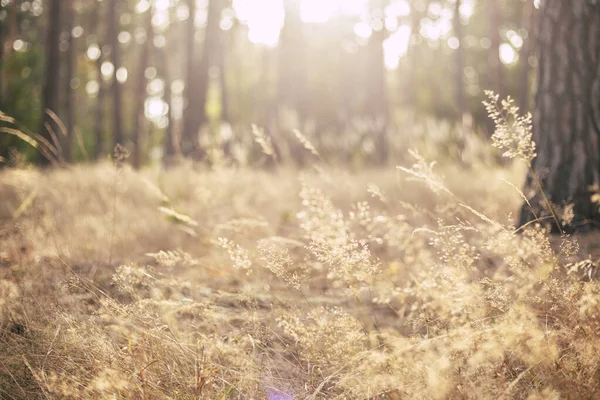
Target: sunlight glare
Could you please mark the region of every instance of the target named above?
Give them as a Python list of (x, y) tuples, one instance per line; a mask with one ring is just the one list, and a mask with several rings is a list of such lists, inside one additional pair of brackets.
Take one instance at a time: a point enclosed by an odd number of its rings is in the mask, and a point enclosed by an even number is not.
[(303, 0), (300, 5), (300, 16), (302, 21), (306, 23), (324, 23), (330, 20), (335, 14), (338, 9), (338, 5), (336, 0)]
[(109, 79), (112, 75), (114, 71), (114, 66), (111, 62), (105, 61), (107, 62), (102, 63), (101, 68), (101, 72), (103, 76), (105, 79)]
[(128, 77), (128, 72), (126, 68), (125, 67), (121, 67), (117, 69), (116, 74), (117, 81), (120, 83), (124, 83), (127, 81)]
[[(284, 20), (283, 0), (233, 0), (233, 6), (239, 19), (247, 24), (248, 28), (248, 38), (252, 43), (272, 47), (276, 46), (278, 42), (279, 36)], [(269, 13), (264, 11), (269, 9)]]
[(99, 91), (100, 87), (99, 83), (97, 81), (93, 80), (88, 82), (87, 83), (85, 87), (86, 92), (91, 96), (95, 96)]
[(171, 84), (171, 91), (173, 95), (178, 96), (183, 94), (185, 88), (185, 84), (183, 80), (181, 79), (175, 79)]
[(148, 83), (147, 88), (147, 93), (151, 96), (156, 96), (161, 95), (164, 91), (164, 87), (165, 83), (162, 79), (156, 78), (155, 78)]
[(448, 35), (452, 30), (452, 21), (448, 19), (439, 17), (437, 20), (425, 19), (421, 21), (420, 34), (423, 38), (433, 40), (437, 40)]
[(155, 28), (164, 29), (168, 26), (169, 22), (169, 18), (168, 11), (160, 11), (156, 10), (158, 11), (152, 16), (152, 24)]
[(92, 61), (95, 61), (99, 59), (101, 55), (101, 51), (98, 45), (97, 44), (93, 44), (88, 47), (86, 54), (87, 58)]
[[(284, 22), (285, 14), (283, 0), (233, 0), (232, 7), (235, 11), (237, 18), (248, 26), (248, 38), (253, 43), (272, 47), (277, 45), (280, 32)], [(306, 23), (325, 23), (339, 14), (360, 16), (368, 13), (368, 0), (300, 0), (300, 19)], [(402, 9), (402, 4), (406, 5), (406, 0), (397, 0), (394, 4), (400, 4)], [(362, 29), (361, 33), (366, 35), (366, 30)]]
[(459, 9), (460, 16), (467, 20), (474, 14), (474, 10), (475, 4), (471, 1), (469, 2), (463, 2)]
[(151, 66), (151, 67), (146, 68), (144, 72), (144, 75), (146, 79), (151, 80), (157, 77), (157, 70), (156, 68)]
[(396, 0), (385, 8), (385, 15), (389, 17), (393, 16), (396, 17), (402, 17), (410, 15), (410, 6), (406, 0)]
[(130, 43), (132, 39), (132, 34), (127, 31), (121, 31), (118, 35), (118, 39), (119, 43), (124, 44), (128, 44)]
[(383, 42), (384, 54), (384, 59), (385, 65), (388, 70), (393, 70), (397, 68), (400, 60), (407, 52), (411, 34), (411, 28), (407, 25), (401, 25), (399, 29), (391, 35)]
[(167, 11), (169, 7), (170, 3), (170, 1), (168, 0), (155, 0), (155, 7), (157, 11)]
[(179, 4), (176, 9), (175, 12), (176, 16), (179, 21), (184, 21), (188, 19), (189, 17), (189, 11), (188, 7), (184, 4)]
[(369, 38), (372, 34), (372, 29), (369, 23), (365, 22), (366, 21), (362, 21), (355, 24), (353, 29), (355, 34), (359, 37), (365, 39)]
[(453, 36), (449, 38), (448, 37), (447, 43), (450, 49), (451, 48), (453, 50), (457, 50), (460, 46), (460, 42), (458, 38), (454, 36)]
[(512, 30), (509, 30), (506, 34), (506, 36), (509, 40), (510, 42), (515, 48), (520, 49), (523, 45), (524, 42), (522, 37), (516, 32)]
[(168, 112), (169, 106), (159, 97), (149, 97), (145, 102), (145, 114), (147, 118), (153, 121), (158, 121), (161, 117), (165, 116)]
[(500, 45), (499, 52), (500, 60), (501, 60), (503, 64), (512, 64), (519, 60), (517, 59), (519, 58), (517, 53), (513, 48), (512, 46), (506, 43), (504, 43)]
[(150, 2), (147, 0), (140, 0), (136, 5), (135, 9), (136, 13), (140, 14), (146, 12), (150, 7)]
[(368, 13), (368, 0), (337, 0), (339, 10), (342, 14), (347, 15), (362, 15)]

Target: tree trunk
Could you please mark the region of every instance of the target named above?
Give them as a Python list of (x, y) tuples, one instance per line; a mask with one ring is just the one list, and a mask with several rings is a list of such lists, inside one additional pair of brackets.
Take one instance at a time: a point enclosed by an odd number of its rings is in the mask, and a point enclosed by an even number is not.
[(152, 23), (153, 7), (150, 7), (146, 12), (144, 23), (144, 27), (146, 31), (146, 41), (142, 46), (140, 58), (137, 72), (138, 78), (136, 92), (136, 102), (134, 112), (133, 137), (133, 153), (132, 164), (135, 169), (139, 169), (141, 165), (141, 143), (142, 131), (145, 127), (144, 103), (146, 98), (146, 93), (147, 81), (145, 75), (146, 68), (148, 67), (150, 58), (150, 47), (153, 41), (153, 28)]
[(279, 43), (278, 60), (278, 81), (277, 94), (279, 107), (287, 107), (297, 113), (301, 130), (307, 116), (307, 85), (308, 81), (305, 63), (306, 63), (307, 50), (304, 35), (304, 25), (301, 20), (299, 6), (294, 0), (284, 0), (285, 12), (284, 25), (281, 31)]
[(189, 16), (184, 26), (184, 36), (185, 40), (186, 74), (184, 94), (183, 128), (182, 127), (180, 148), (184, 156), (189, 156), (197, 145), (197, 132), (192, 131), (191, 109), (193, 105), (193, 100), (196, 90), (194, 69), (195, 45), (195, 37), (196, 31), (195, 24), (196, 4), (196, 0), (187, 0), (187, 4), (189, 12)]
[(418, 93), (419, 87), (419, 76), (418, 72), (421, 63), (419, 50), (421, 45), (418, 41), (422, 40), (419, 32), (420, 24), (423, 15), (416, 8), (413, 2), (409, 2), (410, 12), (410, 27), (411, 31), (406, 55), (400, 65), (398, 69), (398, 76), (397, 80), (400, 84), (399, 88), (402, 94), (402, 103), (405, 108), (413, 111), (413, 123), (415, 117), (414, 113), (419, 109), (419, 97)]
[[(103, 58), (101, 54), (95, 62), (96, 74), (99, 86), (96, 101), (94, 128), (95, 146), (95, 159), (98, 160), (104, 155), (105, 116), (105, 97), (106, 91), (103, 77), (101, 69)], [(90, 31), (96, 35), (98, 48), (102, 49), (102, 43), (100, 40), (100, 33), (98, 29), (98, 20), (102, 9), (101, 3), (96, 3), (95, 8), (91, 13)]]
[(96, 62), (98, 81), (99, 86), (96, 101), (95, 120), (94, 124), (95, 148), (95, 159), (98, 160), (102, 157), (104, 157), (105, 137), (105, 112), (106, 104), (105, 100), (106, 96), (106, 90), (101, 71), (102, 57), (100, 57)]
[(488, 9), (489, 17), (489, 31), (491, 46), (489, 53), (489, 67), (492, 80), (491, 85), (492, 90), (504, 98), (505, 91), (504, 84), (504, 76), (503, 65), (499, 57), (500, 52), (501, 38), (500, 34), (502, 23), (502, 18), (501, 13), (502, 9), (498, 4), (498, 0), (490, 0)]
[(455, 51), (455, 96), (456, 106), (458, 114), (458, 121), (462, 123), (466, 110), (466, 106), (464, 86), (463, 76), (464, 72), (465, 58), (463, 44), (463, 26), (461, 22), (460, 12), (460, 8), (462, 4), (462, 0), (456, 0), (454, 12), (454, 34), (458, 41), (458, 47)]
[(108, 4), (108, 38), (111, 48), (111, 61), (114, 68), (112, 76), (112, 81), (111, 88), (113, 107), (113, 148), (119, 144), (124, 145), (123, 119), (122, 98), (121, 86), (117, 79), (117, 72), (120, 66), (120, 48), (118, 40), (119, 26), (117, 16), (117, 12), (118, 0), (110, 0)]
[[(2, 110), (4, 97), (3, 98), (4, 75), (3, 71), (4, 57), (4, 52), (6, 40), (6, 22), (7, 18), (0, 22), (0, 108)], [(0, 8), (6, 13), (7, 6), (5, 6)]]
[[(173, 117), (172, 82), (169, 59), (167, 55), (171, 52), (178, 54), (179, 38), (174, 29), (177, 26), (172, 22), (167, 33), (167, 44), (160, 52), (157, 60), (158, 62), (159, 74), (162, 76), (165, 83), (164, 90), (164, 100), (168, 107), (167, 119), (168, 121), (164, 134), (163, 147), (163, 158), (162, 160), (163, 166), (168, 167), (172, 165), (175, 159), (176, 150), (175, 133), (175, 118)], [(175, 19), (172, 9), (171, 12), (171, 22)]]
[[(203, 46), (203, 51), (200, 59), (198, 65), (194, 65), (193, 60), (188, 60), (188, 73), (186, 86), (188, 86), (187, 97), (188, 102), (184, 117), (184, 125), (182, 137), (182, 150), (186, 156), (191, 156), (197, 159), (203, 159), (204, 153), (200, 146), (198, 138), (198, 133), (200, 129), (206, 121), (206, 113), (205, 109), (208, 94), (209, 82), (209, 69), (213, 65), (215, 56), (216, 46), (218, 47), (220, 14), (221, 9), (220, 0), (210, 0), (208, 4), (207, 17), (207, 21)], [(193, 18), (189, 23), (193, 23)]]
[(174, 122), (172, 104), (172, 95), (171, 84), (172, 84), (166, 61), (166, 56), (162, 58), (164, 63), (163, 70), (163, 77), (165, 81), (164, 100), (168, 107), (167, 117), (168, 121), (165, 131), (163, 146), (163, 166), (170, 166), (173, 162), (175, 157)]
[(218, 63), (219, 67), (219, 85), (221, 96), (221, 122), (227, 123), (231, 123), (229, 96), (228, 86), (227, 71), (226, 66), (227, 68), (226, 56), (225, 52), (227, 47), (225, 46), (223, 34), (221, 33), (220, 47), (217, 50)]
[[(4, 45), (4, 52), (3, 56), (4, 60), (9, 60), (13, 50), (13, 45), (18, 33), (17, 18), (20, 7), (20, 0), (14, 0), (7, 6), (8, 20)], [(7, 70), (3, 76), (4, 82), (4, 88), (3, 99), (9, 99), (13, 97), (12, 92), (14, 88), (14, 82), (18, 80), (13, 71)]]
[[(583, 231), (600, 226), (600, 212), (595, 198), (600, 190), (600, 4), (587, 0), (558, 1), (554, 0), (541, 1), (538, 42), (538, 67), (537, 90), (533, 116), (534, 138), (536, 142), (538, 155), (533, 161), (532, 169), (540, 181), (542, 189), (551, 202), (560, 206), (573, 203), (575, 216), (571, 224), (565, 227), (566, 231)], [(549, 211), (533, 177), (528, 175), (524, 192), (531, 200), (533, 211), (526, 204), (522, 207), (520, 223), (523, 224), (534, 219), (534, 213), (540, 218), (547, 216)]]
[[(60, 22), (61, 8), (63, 4), (63, 0), (49, 0), (48, 5), (48, 27), (46, 49), (45, 77), (43, 89), (43, 108), (42, 125), (40, 129), (41, 135), (48, 143), (54, 143), (52, 129), (53, 120), (45, 110), (57, 111), (59, 99), (59, 89), (58, 85), (59, 81), (60, 57), (59, 47), (60, 39)], [(48, 165), (51, 160), (46, 156), (43, 153), (39, 160), (41, 165)]]
[(74, 17), (73, 0), (65, 0), (65, 22), (64, 26), (68, 33), (68, 48), (66, 56), (67, 62), (65, 85), (65, 120), (66, 134), (64, 146), (63, 146), (65, 161), (70, 162), (72, 159), (72, 149), (74, 130), (74, 124), (73, 99), (74, 93), (71, 87), (71, 82), (74, 76), (75, 64), (75, 42), (72, 33), (74, 25)]
[(385, 26), (384, 10), (388, 2), (387, 0), (375, 0), (373, 6), (374, 15), (377, 10), (381, 16), (380, 21), (382, 25), (380, 30), (374, 30), (368, 44), (369, 63), (366, 70), (367, 74), (366, 81), (367, 100), (366, 109), (369, 117), (372, 119), (375, 138), (376, 158), (376, 162), (380, 164), (386, 164), (389, 156), (388, 147), (389, 147), (387, 134), (389, 121), (389, 113), (388, 94), (386, 88), (386, 78), (387, 72), (385, 66), (383, 44), (387, 36)]
[(530, 79), (531, 67), (529, 61), (530, 56), (532, 55), (535, 43), (536, 32), (535, 31), (537, 25), (536, 20), (537, 14), (533, 1), (528, 1), (523, 16), (523, 27), (528, 31), (528, 36), (525, 40), (520, 53), (519, 89), (519, 109), (523, 112), (529, 111), (531, 94)]
[[(487, 87), (492, 90), (503, 98), (505, 95), (505, 89), (503, 80), (503, 65), (499, 57), (501, 41), (500, 33), (501, 27), (501, 15), (500, 17), (501, 8), (498, 4), (498, 0), (488, 0), (488, 18), (489, 34), (491, 45), (488, 55), (488, 64), (490, 80)], [(492, 121), (488, 119), (488, 131), (490, 135), (494, 132), (494, 125)]]

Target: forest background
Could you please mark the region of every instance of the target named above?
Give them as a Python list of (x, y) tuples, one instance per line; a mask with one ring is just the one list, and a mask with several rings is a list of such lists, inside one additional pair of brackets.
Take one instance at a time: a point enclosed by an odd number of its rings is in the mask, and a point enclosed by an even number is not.
[[(494, 130), (481, 103), (485, 88), (517, 99), (522, 112), (529, 110), (536, 64), (534, 28), (538, 12), (536, 2), (521, 0), (452, 1), (404, 0), (154, 0), (47, 0), (1, 0), (0, 11), (0, 109), (18, 122), (20, 130), (45, 137), (53, 149), (41, 157), (31, 145), (14, 135), (0, 135), (0, 162), (12, 164), (19, 153), (34, 161), (58, 163), (106, 158), (118, 142), (131, 150), (133, 167), (161, 160), (169, 163), (181, 155), (206, 160), (214, 151), (242, 165), (260, 158), (260, 148), (253, 143), (252, 124), (271, 139), (279, 158), (304, 165), (306, 154), (292, 132), (296, 129), (318, 147), (325, 158), (346, 164), (385, 163), (406, 153), (406, 138), (425, 120), (443, 121), (450, 135), (442, 147), (459, 159), (464, 156), (463, 132), (467, 130), (487, 138)], [(421, 133), (425, 138), (430, 133), (425, 126)]]

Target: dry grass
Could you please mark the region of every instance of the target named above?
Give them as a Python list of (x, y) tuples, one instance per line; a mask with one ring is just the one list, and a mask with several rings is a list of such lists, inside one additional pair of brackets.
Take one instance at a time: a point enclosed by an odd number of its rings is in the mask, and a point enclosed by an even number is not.
[(415, 152), (415, 163), (399, 169), (348, 171), (325, 166), (302, 172), (280, 168), (267, 172), (245, 168), (217, 167), (210, 170), (184, 166), (169, 170), (132, 171), (128, 167), (106, 164), (49, 170), (17, 169), (0, 171), (0, 396), (4, 399), (136, 399), (260, 399), (438, 399), (491, 398), (522, 399), (595, 398), (600, 391), (599, 353), (600, 289), (591, 263), (575, 268), (568, 264), (585, 258), (595, 249), (570, 237), (552, 237), (535, 223), (517, 232), (511, 214), (521, 205), (521, 195), (504, 181), (520, 186), (524, 167), (433, 165)]

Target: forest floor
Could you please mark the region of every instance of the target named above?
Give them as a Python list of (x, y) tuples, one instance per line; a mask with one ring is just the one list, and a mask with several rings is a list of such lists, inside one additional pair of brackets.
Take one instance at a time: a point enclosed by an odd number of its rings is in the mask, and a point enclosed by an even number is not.
[(381, 398), (394, 399), (495, 398), (594, 398), (600, 391), (600, 339), (600, 284), (584, 281), (566, 265), (596, 252), (593, 239), (551, 237), (535, 224), (518, 233), (512, 225), (522, 200), (518, 190), (525, 175), (519, 165), (435, 166), (419, 160), (405, 171), (394, 167), (351, 171), (327, 166), (303, 171), (282, 168), (270, 171), (223, 167), (210, 169), (181, 165), (170, 170), (150, 169), (140, 172), (106, 163), (40, 171), (35, 169), (0, 170), (0, 399), (68, 398), (279, 399)]

